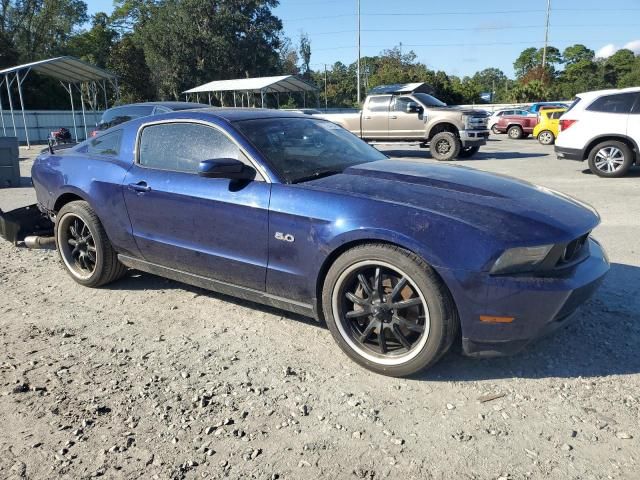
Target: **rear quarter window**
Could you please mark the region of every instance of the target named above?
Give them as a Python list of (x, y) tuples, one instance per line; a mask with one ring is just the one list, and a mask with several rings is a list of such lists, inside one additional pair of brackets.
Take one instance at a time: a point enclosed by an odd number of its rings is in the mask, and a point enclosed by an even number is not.
[(90, 140), (87, 145), (86, 152), (91, 155), (110, 156), (114, 157), (119, 155), (122, 135), (122, 130), (117, 130), (115, 131), (100, 135)]
[(607, 113), (630, 113), (638, 94), (636, 93), (624, 93), (620, 94), (606, 95), (595, 100), (586, 110)]
[(136, 105), (134, 106), (130, 106), (111, 109), (106, 111), (103, 115), (100, 123), (103, 129), (123, 123), (130, 120), (146, 116), (152, 115), (154, 109), (154, 105)]

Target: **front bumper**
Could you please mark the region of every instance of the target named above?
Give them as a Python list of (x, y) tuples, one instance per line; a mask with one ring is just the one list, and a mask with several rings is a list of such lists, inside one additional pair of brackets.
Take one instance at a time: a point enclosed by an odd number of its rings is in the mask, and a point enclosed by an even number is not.
[[(456, 303), (460, 318), (464, 353), (471, 356), (496, 356), (517, 353), (529, 343), (567, 324), (574, 318), (578, 307), (591, 297), (600, 285), (609, 269), (609, 261), (602, 247), (595, 240), (589, 239), (590, 254), (585, 260), (551, 277), (492, 276), (487, 273), (475, 273), (463, 271), (445, 270), (440, 272), (450, 289)], [(488, 323), (480, 321), (480, 316), (514, 317), (512, 323)]]
[(478, 146), (485, 145), (490, 133), (490, 129), (484, 129), (482, 130), (463, 130), (459, 131), (460, 139), (463, 147)]
[(583, 151), (581, 149), (577, 149), (562, 147), (556, 145), (554, 148), (556, 155), (558, 159), (563, 159), (579, 161), (583, 161), (584, 159)]

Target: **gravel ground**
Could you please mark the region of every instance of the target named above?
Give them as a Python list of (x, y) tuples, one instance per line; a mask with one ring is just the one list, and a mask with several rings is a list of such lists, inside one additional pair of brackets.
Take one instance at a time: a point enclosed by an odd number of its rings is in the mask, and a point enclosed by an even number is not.
[[(584, 172), (585, 164), (557, 161), (551, 149), (531, 140), (512, 141), (501, 136), (482, 150), (477, 159), (456, 163), (521, 178), (571, 194), (594, 205), (602, 214), (602, 225), (594, 232), (611, 255), (612, 269), (600, 291), (582, 309), (577, 321), (512, 358), (472, 360), (451, 352), (436, 367), (413, 379), (392, 379), (370, 373), (353, 364), (334, 343), (327, 329), (303, 318), (136, 272), (105, 289), (79, 288), (62, 269), (54, 251), (29, 251), (0, 242), (0, 478), (270, 478), (542, 479), (640, 479), (640, 335), (638, 287), (640, 280), (638, 197), (640, 172), (619, 180), (600, 179)], [(9, 210), (33, 199), (31, 188), (0, 190), (0, 207)], [(378, 146), (393, 156), (431, 161), (427, 150)], [(27, 185), (30, 159), (20, 162)]]

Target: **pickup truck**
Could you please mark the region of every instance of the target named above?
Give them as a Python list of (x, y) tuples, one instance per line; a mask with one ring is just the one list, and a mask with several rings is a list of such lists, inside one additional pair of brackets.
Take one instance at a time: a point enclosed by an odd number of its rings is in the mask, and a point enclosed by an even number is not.
[(532, 133), (534, 128), (538, 122), (538, 116), (509, 115), (501, 117), (499, 121), (495, 124), (494, 129), (499, 133), (507, 133), (511, 139), (519, 139), (528, 137)]
[(371, 90), (364, 103), (362, 111), (355, 113), (322, 114), (320, 116), (339, 125), (365, 140), (374, 141), (408, 143), (419, 142), (422, 147), (429, 147), (434, 158), (443, 161), (459, 158), (469, 158), (479, 151), (480, 146), (485, 145), (489, 134), (486, 114), (469, 109), (464, 109), (448, 106), (428, 93), (429, 87), (422, 83), (380, 86)]

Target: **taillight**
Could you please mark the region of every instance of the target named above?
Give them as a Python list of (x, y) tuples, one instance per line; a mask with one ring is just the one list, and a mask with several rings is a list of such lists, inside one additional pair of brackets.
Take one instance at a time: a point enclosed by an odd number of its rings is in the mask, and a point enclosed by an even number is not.
[(559, 124), (559, 130), (562, 131), (566, 130), (578, 120), (572, 119), (560, 119)]
[(98, 130), (92, 130), (91, 132), (90, 130), (89, 136), (92, 137), (93, 137), (97, 136), (98, 132)]

